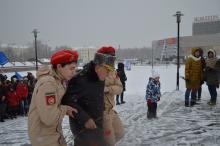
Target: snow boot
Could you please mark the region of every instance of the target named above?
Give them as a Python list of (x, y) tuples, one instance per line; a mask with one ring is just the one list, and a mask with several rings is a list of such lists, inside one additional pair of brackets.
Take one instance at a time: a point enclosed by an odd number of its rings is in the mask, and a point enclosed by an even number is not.
[(119, 100), (119, 95), (117, 95), (116, 98), (116, 105), (120, 105)]
[(116, 105), (120, 105), (120, 103), (118, 102), (116, 102)]
[(4, 118), (1, 116), (0, 117), (0, 122), (5, 122)]
[(193, 106), (197, 103), (195, 101), (191, 101), (190, 104), (192, 106)]
[(121, 101), (121, 104), (127, 103), (125, 101)]
[(209, 101), (207, 104), (211, 106), (216, 105), (216, 102)]
[(147, 117), (148, 119), (152, 119), (153, 118), (152, 114), (148, 111), (147, 113)]
[(189, 101), (185, 101), (185, 107), (189, 107)]
[(124, 104), (126, 102), (123, 100), (123, 96), (121, 96), (121, 104)]

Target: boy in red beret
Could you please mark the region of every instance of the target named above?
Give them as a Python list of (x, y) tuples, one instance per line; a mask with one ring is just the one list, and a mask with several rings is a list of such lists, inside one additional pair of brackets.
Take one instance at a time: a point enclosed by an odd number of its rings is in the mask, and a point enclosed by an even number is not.
[(71, 106), (76, 108), (78, 112), (75, 116), (75, 118), (70, 117), (70, 127), (75, 139), (74, 140), (74, 146), (107, 146), (104, 140), (103, 131), (103, 122), (104, 100), (104, 91), (105, 81), (106, 77), (110, 71), (114, 70), (115, 56), (110, 54), (115, 54), (115, 49), (112, 47), (103, 47), (98, 50), (95, 54), (94, 60), (85, 65), (83, 69), (75, 76), (69, 81), (67, 90), (62, 100), (62, 104)]
[(35, 86), (32, 98), (28, 115), (28, 132), (29, 136), (32, 146), (65, 146), (67, 145), (63, 136), (61, 124), (62, 120), (65, 115), (70, 115), (68, 116), (73, 117), (73, 113), (75, 113), (78, 111), (74, 108), (66, 105), (61, 105), (61, 100), (65, 92), (65, 82), (71, 79), (75, 74), (76, 67), (78, 58), (78, 52), (71, 50), (61, 50), (54, 53), (51, 58), (51, 69), (47, 66), (40, 68), (37, 74), (37, 82)]

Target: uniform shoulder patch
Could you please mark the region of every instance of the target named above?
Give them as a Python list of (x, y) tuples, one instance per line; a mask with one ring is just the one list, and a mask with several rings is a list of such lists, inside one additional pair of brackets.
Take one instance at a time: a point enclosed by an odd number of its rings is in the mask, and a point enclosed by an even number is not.
[(107, 137), (111, 136), (111, 132), (112, 134), (111, 130), (105, 130), (104, 132), (104, 136)]
[(49, 93), (45, 93), (45, 98), (47, 106), (48, 105), (54, 105), (56, 103), (55, 92), (47, 92)]

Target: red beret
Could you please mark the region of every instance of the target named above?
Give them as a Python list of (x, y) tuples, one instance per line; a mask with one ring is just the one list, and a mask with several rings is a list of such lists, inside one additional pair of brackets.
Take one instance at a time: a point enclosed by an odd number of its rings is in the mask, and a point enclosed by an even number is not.
[(78, 52), (73, 50), (60, 50), (56, 52), (52, 55), (51, 60), (51, 64), (54, 65), (61, 64), (69, 62), (77, 62), (78, 56)]
[(114, 48), (110, 46), (105, 46), (101, 47), (101, 48), (97, 50), (97, 53), (108, 54), (115, 56), (115, 48)]
[(100, 48), (100, 50), (99, 48), (95, 54), (94, 61), (96, 64), (100, 64), (106, 67), (111, 71), (114, 71), (114, 65), (116, 57), (115, 56), (115, 48), (114, 48), (110, 46), (104, 46)]

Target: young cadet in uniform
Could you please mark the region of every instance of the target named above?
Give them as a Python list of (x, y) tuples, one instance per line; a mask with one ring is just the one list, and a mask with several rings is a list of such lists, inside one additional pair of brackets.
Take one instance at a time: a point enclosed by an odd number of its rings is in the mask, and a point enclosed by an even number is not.
[[(104, 136), (106, 143), (107, 146), (115, 146), (116, 143), (122, 138), (124, 134), (124, 129), (121, 120), (118, 115), (116, 111), (113, 109), (115, 105), (115, 95), (117, 95), (121, 94), (123, 90), (123, 86), (120, 80), (120, 78), (115, 70), (111, 71), (113, 72), (109, 72), (109, 73), (105, 80), (104, 97), (104, 104), (105, 106), (103, 116), (103, 124)], [(105, 48), (101, 48), (106, 50), (105, 53), (106, 55), (110, 55), (115, 56), (115, 49), (112, 47), (107, 47)]]
[(109, 72), (110, 71), (114, 70), (115, 56), (105, 54), (106, 49), (101, 48), (95, 53), (94, 60), (85, 65), (82, 71), (81, 71), (69, 81), (68, 88), (62, 100), (62, 104), (67, 105), (77, 108), (78, 112), (75, 116), (75, 118), (70, 118), (70, 127), (72, 132), (74, 136), (74, 146), (106, 146), (104, 139), (103, 130), (103, 122), (104, 100), (104, 93), (105, 79)]
[(37, 83), (36, 83), (32, 98), (28, 116), (28, 132), (29, 136), (32, 146), (67, 146), (63, 136), (61, 124), (65, 114), (73, 117), (73, 113), (77, 113), (77, 110), (72, 107), (60, 104), (63, 96), (65, 92), (65, 85), (66, 81), (71, 79), (75, 74), (78, 56), (78, 52), (71, 50), (61, 50), (54, 53), (51, 58), (51, 69), (47, 66), (41, 68), (37, 73)]

